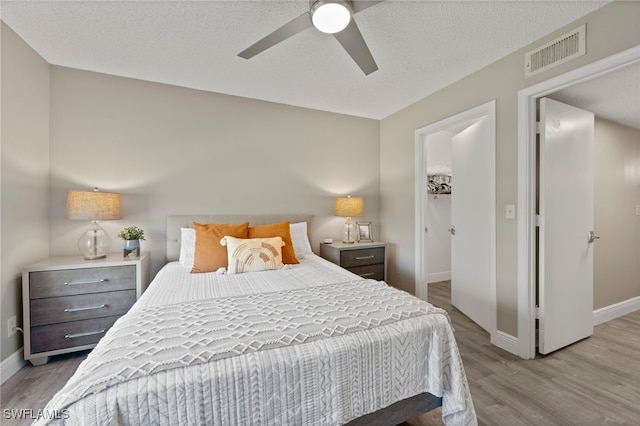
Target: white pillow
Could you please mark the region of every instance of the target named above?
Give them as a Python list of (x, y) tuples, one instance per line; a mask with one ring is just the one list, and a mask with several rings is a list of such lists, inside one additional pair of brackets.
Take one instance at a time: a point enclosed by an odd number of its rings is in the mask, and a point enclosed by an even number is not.
[(312, 252), (311, 246), (308, 237), (307, 226), (307, 222), (301, 222), (297, 223), (290, 223), (290, 233), (295, 254), (298, 259), (302, 259), (307, 254), (311, 254)]
[(195, 247), (196, 233), (194, 228), (181, 228), (181, 242), (179, 259), (179, 263), (190, 270), (193, 268), (195, 252)]
[(246, 272), (254, 272), (277, 269), (281, 269), (285, 266), (282, 261), (282, 248), (285, 244), (281, 237), (263, 238), (243, 239), (226, 236), (221, 239), (220, 244), (227, 247), (228, 259), (227, 273), (232, 274)]

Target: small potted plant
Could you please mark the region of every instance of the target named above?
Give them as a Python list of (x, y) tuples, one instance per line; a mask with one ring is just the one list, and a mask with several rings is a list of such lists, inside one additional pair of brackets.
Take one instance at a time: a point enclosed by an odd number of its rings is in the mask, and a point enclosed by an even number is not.
[(124, 240), (124, 257), (140, 257), (140, 240), (145, 240), (144, 234), (144, 230), (135, 226), (126, 227), (119, 232), (117, 236)]

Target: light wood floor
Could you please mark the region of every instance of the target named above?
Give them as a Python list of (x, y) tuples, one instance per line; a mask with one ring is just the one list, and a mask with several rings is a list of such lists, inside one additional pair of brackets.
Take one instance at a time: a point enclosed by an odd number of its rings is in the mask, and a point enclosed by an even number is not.
[[(524, 360), (491, 345), (487, 333), (450, 304), (450, 281), (429, 285), (429, 302), (447, 310), (454, 324), (456, 337), (465, 368), (479, 424), (491, 426), (545, 425), (562, 426), (640, 425), (640, 310), (596, 327), (593, 336), (546, 356), (540, 356), (533, 360)], [(441, 419), (431, 417), (420, 425), (442, 425)]]
[[(560, 426), (640, 425), (640, 311), (597, 326), (593, 336), (554, 353), (534, 360), (523, 360), (490, 345), (487, 333), (450, 305), (450, 283), (444, 282), (429, 285), (429, 301), (435, 305), (445, 308), (451, 316), (478, 418), (479, 424), (491, 426), (545, 425)], [(48, 365), (37, 367), (26, 366), (0, 387), (0, 425), (30, 424), (31, 420), (7, 420), (4, 409), (40, 409), (66, 381), (85, 357), (86, 352), (55, 357)], [(442, 425), (439, 408), (410, 423), (424, 425)]]

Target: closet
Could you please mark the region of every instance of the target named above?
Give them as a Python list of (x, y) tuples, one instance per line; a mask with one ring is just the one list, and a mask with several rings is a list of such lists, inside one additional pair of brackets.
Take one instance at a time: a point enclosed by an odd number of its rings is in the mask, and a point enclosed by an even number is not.
[(429, 136), (425, 146), (426, 162), (426, 197), (428, 197), (426, 217), (426, 225), (428, 234), (427, 243), (428, 283), (443, 281), (451, 279), (451, 215), (451, 194), (454, 186), (451, 165), (451, 138), (456, 134), (452, 131), (441, 131)]
[(417, 130), (417, 156), (419, 160), (416, 187), (421, 189), (415, 194), (421, 198), (417, 203), (417, 230), (420, 234), (417, 244), (417, 289), (434, 282), (451, 280), (451, 304), (490, 333), (495, 329), (495, 102), (493, 101)]

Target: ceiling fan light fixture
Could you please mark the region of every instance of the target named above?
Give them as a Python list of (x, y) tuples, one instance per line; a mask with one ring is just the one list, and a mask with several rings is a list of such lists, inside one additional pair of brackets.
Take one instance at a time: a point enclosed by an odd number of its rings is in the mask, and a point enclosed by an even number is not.
[(352, 13), (348, 6), (342, 1), (319, 0), (312, 5), (311, 13), (312, 23), (319, 31), (330, 34), (338, 33), (346, 28), (350, 22)]

